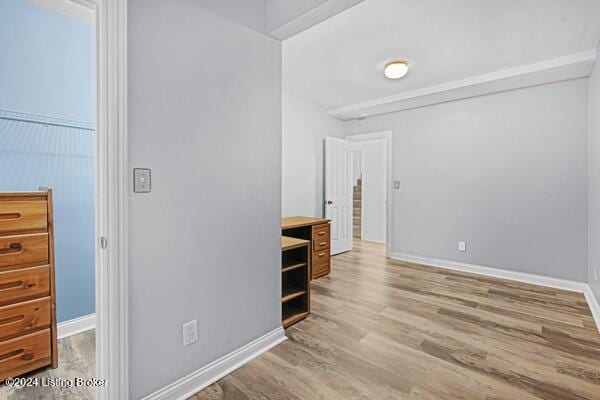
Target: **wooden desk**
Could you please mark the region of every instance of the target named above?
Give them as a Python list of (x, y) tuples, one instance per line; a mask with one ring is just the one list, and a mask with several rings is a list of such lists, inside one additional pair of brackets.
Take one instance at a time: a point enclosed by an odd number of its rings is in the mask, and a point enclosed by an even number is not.
[(330, 266), (330, 222), (328, 219), (309, 217), (295, 216), (282, 219), (282, 234), (285, 236), (302, 239), (310, 241), (310, 259), (309, 261), (311, 274), (311, 278), (315, 279), (329, 274), (331, 269)]
[(310, 272), (309, 268), (310, 246), (310, 242), (307, 240), (283, 236), (281, 245), (282, 249), (282, 323), (285, 329), (294, 324), (307, 317), (310, 312)]

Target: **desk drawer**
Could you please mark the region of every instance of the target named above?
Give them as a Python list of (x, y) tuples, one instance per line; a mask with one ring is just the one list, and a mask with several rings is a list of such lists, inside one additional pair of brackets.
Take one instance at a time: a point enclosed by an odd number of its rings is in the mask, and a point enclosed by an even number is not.
[(312, 279), (317, 278), (326, 275), (330, 272), (330, 256), (329, 249), (321, 251), (315, 252), (314, 251), (312, 261)]
[(35, 267), (3, 272), (0, 272), (0, 305), (11, 304), (30, 299), (50, 295), (50, 281), (49, 266)]
[(50, 297), (34, 300), (7, 306), (0, 307), (0, 341), (8, 337), (12, 337), (29, 333), (31, 331), (50, 326), (51, 322), (51, 306)]
[(326, 249), (330, 247), (330, 228), (329, 224), (324, 224), (322, 225), (318, 225), (313, 227), (312, 237), (313, 241), (312, 245), (313, 251), (320, 251), (318, 250)]
[(12, 234), (24, 232), (34, 232), (47, 231), (47, 202), (43, 201), (7, 201), (5, 202), (0, 202), (0, 235)]
[(41, 233), (39, 234), (21, 235), (0, 237), (0, 270), (12, 267), (23, 266), (28, 266), (48, 264), (49, 260), (48, 247), (48, 233)]
[(23, 336), (6, 341), (0, 342), (0, 382), (10, 377), (15, 377), (38, 368), (51, 364), (51, 337), (50, 330), (47, 329), (42, 331)]

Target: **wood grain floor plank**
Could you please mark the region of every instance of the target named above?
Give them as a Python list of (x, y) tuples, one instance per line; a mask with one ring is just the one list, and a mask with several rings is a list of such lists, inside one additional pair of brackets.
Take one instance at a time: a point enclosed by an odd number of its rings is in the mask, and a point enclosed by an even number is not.
[(353, 251), (332, 257), (332, 274), (312, 282), (312, 315), (287, 330), (288, 340), (191, 398), (197, 400), (297, 399), (306, 400), (380, 400), (402, 399), (413, 400), (471, 400), (475, 399), (518, 400), (600, 400), (600, 337), (583, 294), (512, 281), (386, 259), (383, 245), (357, 241)]

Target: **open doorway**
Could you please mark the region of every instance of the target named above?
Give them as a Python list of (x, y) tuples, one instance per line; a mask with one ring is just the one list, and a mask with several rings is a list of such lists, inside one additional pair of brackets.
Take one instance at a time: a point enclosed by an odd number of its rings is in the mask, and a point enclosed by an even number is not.
[[(96, 236), (98, 139), (96, 133), (97, 88), (95, 11), (74, 2), (59, 0), (5, 0), (0, 5), (0, 45), (3, 55), (0, 65), (0, 165), (0, 206), (5, 212), (0, 219), (6, 229), (0, 229), (1, 239), (19, 246), (19, 252), (3, 252), (4, 260), (0, 260), (0, 284), (8, 288), (13, 280), (25, 282), (22, 291), (0, 297), (0, 372), (1, 378), (38, 378), (33, 385), (6, 384), (0, 387), (0, 392), (6, 399), (63, 398), (66, 386), (73, 397), (94, 399), (96, 388), (92, 385), (74, 385), (74, 379), (89, 381), (96, 377)], [(60, 383), (56, 385), (44, 385), (43, 381)], [(29, 323), (20, 325), (18, 317)]]
[(392, 164), (391, 155), (392, 133), (387, 131), (347, 136), (345, 139), (353, 143), (352, 148), (353, 167), (352, 172), (352, 228), (353, 239), (384, 244), (388, 257), (391, 242), (390, 233), (391, 217), (390, 213), (392, 182), (390, 181)]

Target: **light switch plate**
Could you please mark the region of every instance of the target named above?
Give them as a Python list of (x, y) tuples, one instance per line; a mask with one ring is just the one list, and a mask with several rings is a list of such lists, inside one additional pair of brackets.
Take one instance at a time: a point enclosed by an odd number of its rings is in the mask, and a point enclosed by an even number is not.
[(463, 241), (459, 242), (458, 243), (458, 250), (462, 252), (466, 252), (466, 242), (461, 242)]
[(134, 189), (134, 193), (151, 193), (151, 170), (147, 168), (134, 168), (133, 173)]

